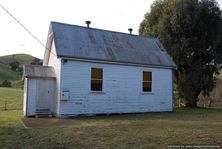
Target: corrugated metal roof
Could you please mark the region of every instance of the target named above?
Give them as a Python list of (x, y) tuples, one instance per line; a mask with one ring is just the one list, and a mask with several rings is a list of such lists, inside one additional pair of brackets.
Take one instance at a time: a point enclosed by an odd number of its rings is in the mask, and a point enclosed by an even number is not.
[(24, 65), (23, 68), (23, 76), (28, 78), (30, 77), (43, 78), (41, 77), (48, 78), (53, 78), (57, 77), (55, 75), (54, 68), (49, 66), (45, 66), (33, 65)]
[(147, 37), (116, 32), (103, 30), (72, 25), (54, 22), (52, 22), (51, 27), (56, 48), (56, 52), (59, 57), (70, 57), (86, 59), (101, 60), (116, 62), (133, 63), (138, 64), (155, 65), (159, 66), (176, 67), (176, 66), (171, 57), (167, 53), (160, 42), (157, 38)]

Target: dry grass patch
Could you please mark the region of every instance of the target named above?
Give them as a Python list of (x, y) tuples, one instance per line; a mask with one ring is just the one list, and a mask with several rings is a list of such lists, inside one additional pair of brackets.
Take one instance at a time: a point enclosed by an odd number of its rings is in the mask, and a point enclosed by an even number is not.
[(78, 121), (71, 119), (66, 119), (50, 118), (22, 118), (21, 120), (24, 125), (24, 127), (29, 128), (36, 128), (53, 127), (57, 127), (71, 125), (77, 124), (76, 125), (80, 124), (78, 122)]

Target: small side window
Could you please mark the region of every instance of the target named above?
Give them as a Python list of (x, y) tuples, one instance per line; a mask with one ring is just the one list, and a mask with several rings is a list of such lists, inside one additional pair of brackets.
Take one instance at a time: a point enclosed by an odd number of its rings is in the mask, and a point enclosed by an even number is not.
[(91, 68), (91, 91), (102, 91), (103, 85), (103, 70), (100, 68)]
[(142, 81), (143, 88), (143, 92), (152, 92), (152, 72), (145, 72), (144, 70), (143, 75), (143, 83)]

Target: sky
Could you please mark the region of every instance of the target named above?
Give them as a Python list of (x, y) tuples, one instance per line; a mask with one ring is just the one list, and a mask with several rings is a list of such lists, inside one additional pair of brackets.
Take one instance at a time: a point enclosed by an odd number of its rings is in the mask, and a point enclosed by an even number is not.
[[(128, 33), (128, 28), (133, 28), (133, 34), (138, 34), (138, 30), (140, 22), (142, 21), (145, 13), (150, 10), (150, 7), (154, 0), (34, 0), (0, 0), (0, 4), (2, 5), (12, 14), (33, 34), (44, 44), (46, 44), (47, 37), (49, 25), (50, 21), (54, 21), (78, 25), (82, 26), (86, 26), (85, 21), (90, 19), (91, 23), (90, 27)], [(1, 8), (0, 9), (0, 56), (5, 55), (20, 53), (24, 53), (32, 55), (39, 58), (43, 58), (45, 48), (35, 40), (20, 26)], [(222, 0), (218, 0), (221, 8), (222, 8)]]

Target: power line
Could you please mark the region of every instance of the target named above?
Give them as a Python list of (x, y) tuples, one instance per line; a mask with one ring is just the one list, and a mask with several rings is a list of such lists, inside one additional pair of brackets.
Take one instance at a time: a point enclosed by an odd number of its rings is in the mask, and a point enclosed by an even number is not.
[(11, 18), (13, 18), (27, 33), (28, 33), (39, 43), (51, 53), (56, 56), (56, 54), (55, 54), (42, 43), (36, 36), (23, 25), (13, 14), (12, 16), (12, 12), (11, 14), (1, 3), (0, 6)]

